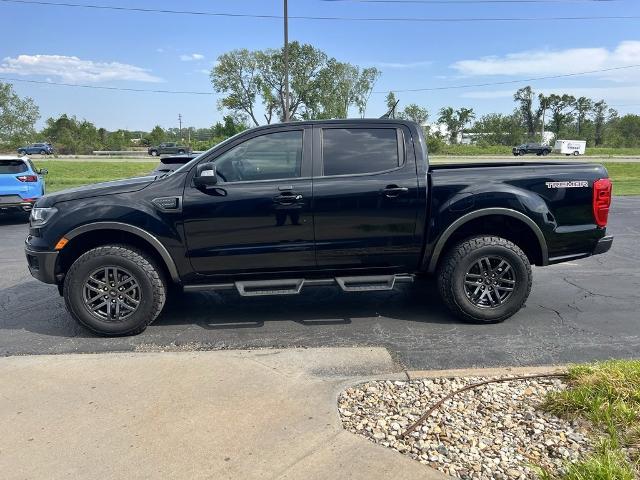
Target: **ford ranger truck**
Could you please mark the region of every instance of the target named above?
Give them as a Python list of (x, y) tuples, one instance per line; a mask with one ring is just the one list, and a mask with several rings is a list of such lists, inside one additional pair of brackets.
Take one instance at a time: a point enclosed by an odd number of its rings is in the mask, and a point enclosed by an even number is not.
[(245, 131), (221, 143), (170, 173), (95, 184), (47, 195), (38, 200), (32, 212), (25, 253), (31, 274), (40, 280), (57, 286), (71, 315), (88, 328), (102, 335), (127, 335), (141, 332), (160, 314), (172, 283), (184, 291), (235, 290), (240, 296), (293, 295), (311, 287), (333, 285), (347, 292), (390, 290), (421, 275), (435, 275), (441, 298), (453, 314), (464, 320), (482, 323), (501, 322), (521, 310), (532, 287), (532, 265), (544, 266), (608, 252), (613, 239), (605, 234), (612, 190), (606, 169), (598, 164), (527, 163), (430, 165), (422, 128), (408, 120), (350, 120), (308, 121), (264, 126)]

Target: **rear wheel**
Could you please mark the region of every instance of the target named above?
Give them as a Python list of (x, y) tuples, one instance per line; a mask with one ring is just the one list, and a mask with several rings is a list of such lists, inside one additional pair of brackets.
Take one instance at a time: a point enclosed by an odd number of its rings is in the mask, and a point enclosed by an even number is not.
[(547, 156), (550, 152), (549, 150), (543, 150), (542, 153), (543, 156)]
[(184, 150), (180, 150), (179, 149), (178, 154), (182, 155), (186, 153), (185, 152)]
[(158, 151), (154, 150), (153, 150), (150, 152), (151, 156), (158, 156)]
[(108, 245), (92, 249), (80, 256), (69, 269), (64, 282), (64, 296), (67, 309), (78, 322), (97, 333), (109, 336), (132, 335), (142, 332), (160, 313), (166, 300), (166, 286), (160, 270), (151, 258), (141, 251), (125, 245)]
[(579, 152), (578, 151), (574, 151), (573, 154), (574, 156), (578, 156), (579, 154)]
[(438, 287), (440, 295), (449, 309), (457, 316), (466, 321), (481, 323), (495, 323), (503, 321), (521, 309), (529, 295), (532, 283), (532, 276), (530, 264), (526, 255), (517, 245), (501, 237), (489, 236), (482, 236), (466, 240), (458, 244), (448, 251), (440, 266), (438, 273)]
[(41, 149), (40, 154), (44, 156), (45, 155), (47, 155), (47, 151), (46, 150), (42, 150)]

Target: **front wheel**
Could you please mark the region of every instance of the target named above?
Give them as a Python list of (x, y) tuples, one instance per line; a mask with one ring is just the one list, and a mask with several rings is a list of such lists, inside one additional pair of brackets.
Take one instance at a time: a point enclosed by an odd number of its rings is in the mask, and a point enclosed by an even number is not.
[(520, 150), (518, 153), (519, 156), (524, 156), (526, 152), (524, 150)]
[(154, 150), (153, 149), (150, 153), (150, 155), (156, 157), (154, 156), (158, 156), (158, 151)]
[(65, 278), (63, 292), (67, 309), (77, 321), (98, 334), (109, 336), (133, 335), (143, 331), (160, 313), (166, 300), (166, 287), (161, 271), (155, 264), (152, 258), (140, 250), (124, 245), (107, 245), (95, 248), (84, 253), (71, 266)]
[(449, 309), (457, 316), (466, 321), (481, 323), (495, 323), (503, 321), (520, 310), (529, 296), (532, 283), (532, 275), (530, 263), (524, 252), (515, 244), (501, 237), (489, 236), (473, 237), (460, 243), (448, 251), (440, 266), (438, 273), (438, 287), (440, 295)]

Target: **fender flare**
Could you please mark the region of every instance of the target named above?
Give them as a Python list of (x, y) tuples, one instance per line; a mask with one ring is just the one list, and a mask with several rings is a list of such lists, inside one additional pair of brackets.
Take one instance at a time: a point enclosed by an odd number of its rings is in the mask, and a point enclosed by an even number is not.
[(427, 271), (431, 273), (435, 272), (437, 264), (447, 240), (461, 227), (469, 221), (485, 216), (494, 215), (501, 215), (515, 218), (522, 221), (531, 228), (537, 239), (540, 247), (542, 260), (542, 265), (548, 265), (548, 249), (545, 237), (541, 229), (531, 218), (516, 210), (505, 208), (496, 207), (492, 208), (486, 208), (474, 211), (464, 215), (453, 222), (441, 235), (436, 243), (432, 252)]
[(159, 254), (168, 270), (171, 277), (174, 282), (180, 283), (181, 279), (174, 261), (167, 249), (157, 238), (145, 230), (126, 223), (116, 222), (94, 222), (75, 228), (63, 236), (69, 240), (80, 235), (91, 231), (100, 230), (118, 230), (130, 233), (148, 242), (155, 250)]

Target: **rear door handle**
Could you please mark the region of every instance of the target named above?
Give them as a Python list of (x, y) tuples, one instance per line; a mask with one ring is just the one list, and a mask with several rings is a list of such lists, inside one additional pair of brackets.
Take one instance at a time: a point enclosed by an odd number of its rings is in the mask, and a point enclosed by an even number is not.
[(396, 185), (387, 185), (389, 186), (385, 187), (383, 191), (385, 196), (389, 198), (394, 198), (400, 195), (400, 194), (407, 193), (409, 189), (406, 187), (400, 187)]

